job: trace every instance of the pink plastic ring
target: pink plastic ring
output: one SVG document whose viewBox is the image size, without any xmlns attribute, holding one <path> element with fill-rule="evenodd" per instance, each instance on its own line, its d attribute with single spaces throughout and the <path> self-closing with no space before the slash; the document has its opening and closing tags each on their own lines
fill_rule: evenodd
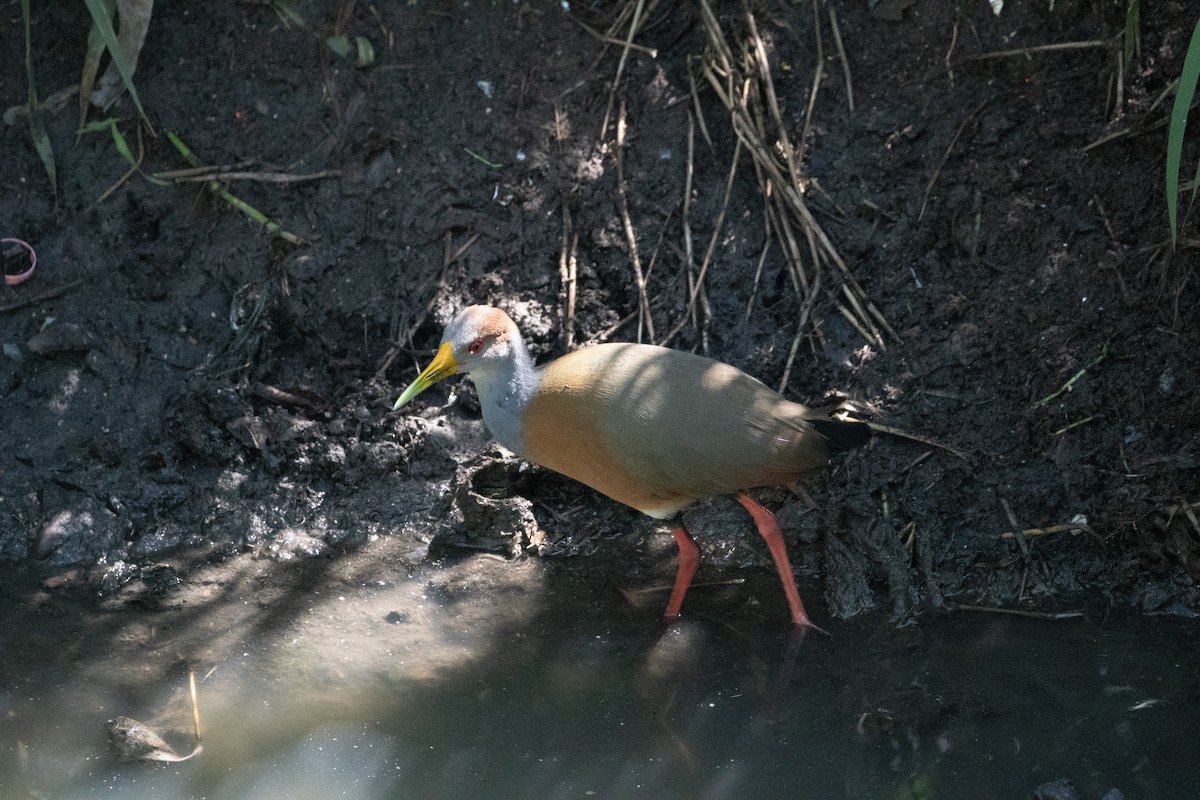
<svg viewBox="0 0 1200 800">
<path fill-rule="evenodd" d="M 30 263 L 28 268 L 23 272 L 16 274 L 4 274 L 4 281 L 6 285 L 13 286 L 20 284 L 29 278 L 33 273 L 37 263 L 37 256 L 33 247 L 25 241 L 14 238 L 0 238 L 0 244 L 9 243 L 15 243 L 28 250 Z"/>
</svg>

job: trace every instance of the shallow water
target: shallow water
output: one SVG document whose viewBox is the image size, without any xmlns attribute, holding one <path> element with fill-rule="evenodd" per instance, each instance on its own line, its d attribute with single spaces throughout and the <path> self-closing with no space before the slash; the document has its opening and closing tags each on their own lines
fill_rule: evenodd
<svg viewBox="0 0 1200 800">
<path fill-rule="evenodd" d="M 900 631 L 885 620 L 828 621 L 832 635 L 791 636 L 769 573 L 727 591 L 693 589 L 691 619 L 667 627 L 648 609 L 632 609 L 617 591 L 570 575 L 583 560 L 510 564 L 477 557 L 418 571 L 410 578 L 365 581 L 351 570 L 315 586 L 311 574 L 287 591 L 261 575 L 224 576 L 220 592 L 195 590 L 173 605 L 151 611 L 11 586 L 2 608 L 0 797 L 79 798 L 587 798 L 1024 798 L 1046 781 L 1069 778 L 1086 799 L 1118 789 L 1133 800 L 1200 796 L 1200 659 L 1200 622 L 1096 613 L 1076 619 L 1044 620 L 975 612 L 929 613 Z M 191 749 L 191 715 L 184 690 L 188 667 L 197 667 L 204 752 L 179 764 L 115 763 L 105 749 L 103 722 L 121 713 L 159 726 L 180 752 Z M 762 604 L 728 604 L 741 594 L 762 597 Z"/>
</svg>

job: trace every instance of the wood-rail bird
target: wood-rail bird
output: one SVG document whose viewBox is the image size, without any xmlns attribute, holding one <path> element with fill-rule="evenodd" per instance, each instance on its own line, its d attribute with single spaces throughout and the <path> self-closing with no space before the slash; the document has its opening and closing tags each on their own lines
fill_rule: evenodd
<svg viewBox="0 0 1200 800">
<path fill-rule="evenodd" d="M 610 343 L 581 348 L 537 368 L 515 323 L 500 309 L 476 304 L 458 313 L 446 328 L 436 356 L 396 400 L 395 411 L 436 382 L 457 373 L 469 374 L 477 390 L 485 424 L 497 441 L 522 458 L 568 476 L 656 519 L 671 519 L 692 502 L 714 495 L 734 494 L 751 515 L 774 560 L 796 626 L 815 627 L 804 609 L 776 517 L 747 494 L 750 488 L 790 484 L 826 466 L 831 449 L 845 449 L 866 443 L 871 433 L 866 423 L 836 420 L 787 399 L 736 367 L 691 353 L 648 344 Z M 679 549 L 676 579 L 664 614 L 676 618 L 699 561 L 699 548 L 680 520 L 672 530 Z"/>
</svg>

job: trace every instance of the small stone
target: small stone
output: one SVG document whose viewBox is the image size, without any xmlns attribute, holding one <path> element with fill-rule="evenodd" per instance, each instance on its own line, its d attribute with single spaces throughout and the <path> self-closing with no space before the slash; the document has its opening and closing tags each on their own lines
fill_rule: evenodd
<svg viewBox="0 0 1200 800">
<path fill-rule="evenodd" d="M 97 337 L 88 329 L 75 323 L 52 321 L 44 327 L 27 342 L 27 347 L 33 352 L 43 356 L 50 356 L 62 353 L 85 352 L 95 347 L 98 343 Z"/>
</svg>

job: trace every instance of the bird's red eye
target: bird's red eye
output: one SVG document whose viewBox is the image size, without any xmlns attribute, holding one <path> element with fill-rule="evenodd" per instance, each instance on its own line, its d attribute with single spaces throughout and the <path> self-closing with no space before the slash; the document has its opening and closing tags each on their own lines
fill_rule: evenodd
<svg viewBox="0 0 1200 800">
<path fill-rule="evenodd" d="M 478 354 L 482 351 L 484 344 L 482 338 L 476 338 L 467 346 L 467 352 L 472 355 Z"/>
</svg>

